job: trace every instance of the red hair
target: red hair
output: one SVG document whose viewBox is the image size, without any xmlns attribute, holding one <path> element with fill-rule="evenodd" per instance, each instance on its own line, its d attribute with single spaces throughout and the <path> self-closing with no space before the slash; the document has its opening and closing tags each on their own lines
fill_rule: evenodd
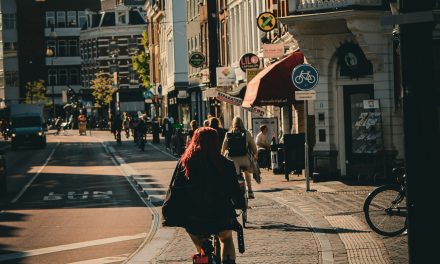
<svg viewBox="0 0 440 264">
<path fill-rule="evenodd" d="M 181 158 L 181 163 L 187 177 L 189 177 L 189 175 L 195 160 L 199 161 L 200 160 L 213 161 L 215 166 L 218 164 L 220 156 L 218 135 L 216 130 L 212 128 L 208 127 L 202 127 L 195 130 L 195 131 L 189 144 Z"/>
</svg>

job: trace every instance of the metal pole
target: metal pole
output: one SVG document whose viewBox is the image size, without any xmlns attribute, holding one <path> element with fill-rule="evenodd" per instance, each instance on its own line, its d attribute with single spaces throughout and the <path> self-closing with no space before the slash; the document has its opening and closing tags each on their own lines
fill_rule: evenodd
<svg viewBox="0 0 440 264">
<path fill-rule="evenodd" d="M 306 191 L 309 192 L 310 190 L 310 186 L 309 167 L 309 160 L 308 137 L 308 102 L 306 99 L 304 102 L 304 114 L 305 124 L 304 122 L 305 129 L 304 127 L 305 135 L 305 168 L 306 186 Z"/>
<path fill-rule="evenodd" d="M 52 83 L 52 99 L 53 115 L 53 120 L 56 116 L 55 102 L 54 98 L 55 94 L 54 96 L 54 83 Z M 52 56 L 51 61 L 51 68 L 53 68 L 53 59 L 54 59 Z"/>
</svg>

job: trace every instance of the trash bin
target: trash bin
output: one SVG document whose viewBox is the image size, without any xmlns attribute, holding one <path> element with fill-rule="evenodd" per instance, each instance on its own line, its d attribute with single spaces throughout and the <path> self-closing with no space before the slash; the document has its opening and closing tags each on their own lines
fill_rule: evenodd
<svg viewBox="0 0 440 264">
<path fill-rule="evenodd" d="M 305 142 L 305 136 L 304 132 L 299 134 L 286 134 L 283 136 L 284 148 L 284 171 L 286 180 L 289 180 L 289 174 L 293 171 L 302 171 L 305 167 L 305 152 L 304 148 Z"/>
<path fill-rule="evenodd" d="M 283 150 L 283 144 L 278 144 L 275 146 L 271 146 L 270 156 L 271 158 L 271 165 L 272 173 L 275 174 L 283 174 L 284 170 L 284 166 L 283 163 L 284 159 Z"/>
</svg>

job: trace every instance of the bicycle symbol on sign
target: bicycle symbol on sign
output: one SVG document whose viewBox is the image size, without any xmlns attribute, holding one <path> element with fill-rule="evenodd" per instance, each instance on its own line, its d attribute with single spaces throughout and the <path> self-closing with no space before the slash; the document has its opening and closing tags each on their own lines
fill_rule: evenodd
<svg viewBox="0 0 440 264">
<path fill-rule="evenodd" d="M 295 83 L 300 84 L 305 80 L 310 84 L 311 84 L 315 83 L 316 79 L 315 76 L 311 75 L 310 72 L 311 71 L 301 71 L 299 75 L 294 78 Z"/>
</svg>

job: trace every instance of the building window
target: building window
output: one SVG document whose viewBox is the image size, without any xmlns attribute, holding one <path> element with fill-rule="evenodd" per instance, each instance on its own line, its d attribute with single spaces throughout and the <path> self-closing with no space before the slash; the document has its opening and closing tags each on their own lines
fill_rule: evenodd
<svg viewBox="0 0 440 264">
<path fill-rule="evenodd" d="M 69 40 L 69 56 L 78 56 L 78 48 L 77 41 L 75 40 Z"/>
<path fill-rule="evenodd" d="M 59 83 L 57 84 L 61 85 L 65 85 L 69 83 L 67 83 L 68 77 L 67 70 L 63 69 L 60 69 L 59 72 L 58 77 L 59 75 Z"/>
<path fill-rule="evenodd" d="M 51 85 L 56 85 L 57 83 L 57 77 L 56 70 L 49 70 L 48 75 L 48 84 Z"/>
<path fill-rule="evenodd" d="M 52 57 L 57 56 L 56 41 L 52 40 L 48 40 L 47 43 L 47 49 L 51 49 L 53 53 Z"/>
<path fill-rule="evenodd" d="M 76 14 L 76 11 L 68 11 L 67 14 L 67 18 L 68 26 L 71 27 L 75 27 L 79 26 L 77 24 Z"/>
<path fill-rule="evenodd" d="M 66 15 L 64 11 L 58 11 L 56 12 L 57 16 L 57 27 L 66 27 Z"/>
<path fill-rule="evenodd" d="M 77 69 L 70 69 L 70 80 L 69 84 L 71 85 L 75 85 L 80 84 L 79 78 L 79 74 Z"/>
<path fill-rule="evenodd" d="M 62 57 L 67 56 L 67 41 L 65 40 L 59 40 L 58 43 L 58 56 Z"/>
<path fill-rule="evenodd" d="M 78 27 L 83 28 L 85 25 L 87 20 L 86 15 L 84 11 L 78 11 Z"/>
<path fill-rule="evenodd" d="M 55 25 L 55 12 L 51 11 L 47 11 L 49 12 L 46 12 L 46 27 L 48 27 L 48 28 Z"/>
<path fill-rule="evenodd" d="M 17 49 L 17 42 L 5 42 L 3 45 L 3 53 L 6 55 L 10 55 L 16 53 Z"/>
<path fill-rule="evenodd" d="M 127 16 L 126 12 L 118 12 L 117 15 L 118 24 L 126 25 L 127 23 Z"/>
<path fill-rule="evenodd" d="M 3 16 L 3 29 L 15 29 L 16 27 L 16 14 L 12 13 L 5 13 L 1 16 Z"/>
<path fill-rule="evenodd" d="M 4 76 L 5 80 L 6 87 L 7 86 L 18 87 L 18 73 L 16 72 L 10 71 L 12 72 L 5 72 Z"/>
</svg>

